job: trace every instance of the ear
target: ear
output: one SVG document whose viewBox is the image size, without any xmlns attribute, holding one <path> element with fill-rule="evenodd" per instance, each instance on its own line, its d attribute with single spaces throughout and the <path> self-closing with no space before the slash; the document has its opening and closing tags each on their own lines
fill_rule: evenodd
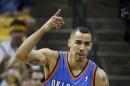
<svg viewBox="0 0 130 86">
<path fill-rule="evenodd" d="M 89 51 L 93 50 L 92 49 L 92 43 L 89 47 Z"/>
<path fill-rule="evenodd" d="M 68 46 L 69 48 L 71 44 L 71 40 L 69 39 L 68 39 Z"/>
</svg>

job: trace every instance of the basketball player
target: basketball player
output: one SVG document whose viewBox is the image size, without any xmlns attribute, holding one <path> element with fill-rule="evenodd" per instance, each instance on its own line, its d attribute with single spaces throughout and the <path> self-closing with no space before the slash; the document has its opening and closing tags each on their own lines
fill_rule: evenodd
<svg viewBox="0 0 130 86">
<path fill-rule="evenodd" d="M 27 62 L 31 64 L 40 64 L 44 66 L 45 79 L 42 83 L 43 86 L 109 86 L 108 79 L 105 72 L 103 70 L 96 66 L 96 64 L 90 60 L 86 58 L 86 57 L 88 53 L 91 49 L 92 45 L 92 36 L 88 28 L 85 28 L 85 29 L 86 31 L 83 30 L 84 28 L 79 28 L 73 32 L 72 33 L 68 42 L 68 45 L 70 49 L 68 52 L 60 51 L 60 52 L 45 48 L 38 50 L 32 50 L 33 48 L 45 34 L 46 33 L 50 30 L 56 28 L 60 28 L 64 23 L 62 17 L 59 16 L 59 15 L 61 11 L 60 8 L 42 27 L 25 40 L 22 45 L 21 45 L 17 51 L 16 58 L 21 61 Z"/>
</svg>

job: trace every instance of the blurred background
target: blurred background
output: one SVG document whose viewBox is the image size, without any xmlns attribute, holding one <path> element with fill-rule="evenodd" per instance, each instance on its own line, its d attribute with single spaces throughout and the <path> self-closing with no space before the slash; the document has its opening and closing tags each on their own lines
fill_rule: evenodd
<svg viewBox="0 0 130 86">
<path fill-rule="evenodd" d="M 47 33 L 38 44 L 34 49 L 39 49 L 44 47 L 48 47 L 55 50 L 68 50 L 67 42 L 70 34 L 73 29 L 78 26 L 90 26 L 94 36 L 93 41 L 94 42 L 92 50 L 87 57 L 96 62 L 98 66 L 104 69 L 108 75 L 109 80 L 110 82 L 110 86 L 130 86 L 130 0 L 0 0 L 0 86 L 40 86 L 40 80 L 44 78 L 43 70 L 44 70 L 42 66 L 35 66 L 27 64 L 23 64 L 15 61 L 15 54 L 17 49 L 24 40 L 36 30 L 42 26 L 59 8 L 62 10 L 61 16 L 64 18 L 65 24 L 61 30 L 53 30 Z"/>
</svg>

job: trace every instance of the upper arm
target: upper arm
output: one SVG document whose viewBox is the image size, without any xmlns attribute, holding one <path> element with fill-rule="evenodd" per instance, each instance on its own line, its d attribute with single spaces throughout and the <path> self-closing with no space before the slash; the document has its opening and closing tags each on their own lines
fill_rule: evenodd
<svg viewBox="0 0 130 86">
<path fill-rule="evenodd" d="M 37 65 L 42 63 L 47 64 L 47 58 L 44 53 L 43 55 L 41 52 L 41 50 L 32 50 L 29 54 L 26 60 L 25 61 L 25 62 L 30 64 Z"/>
<path fill-rule="evenodd" d="M 51 50 L 47 48 L 42 48 L 44 49 L 36 50 L 32 50 L 29 54 L 26 60 L 25 61 L 25 62 L 31 64 L 36 65 L 43 64 L 41 65 L 45 64 L 43 65 L 48 65 L 50 60 L 50 56 L 51 57 L 55 58 L 57 54 L 56 51 Z"/>
<path fill-rule="evenodd" d="M 108 78 L 106 74 L 102 69 L 98 68 L 97 69 L 95 79 L 95 86 L 109 86 L 109 83 Z"/>
</svg>

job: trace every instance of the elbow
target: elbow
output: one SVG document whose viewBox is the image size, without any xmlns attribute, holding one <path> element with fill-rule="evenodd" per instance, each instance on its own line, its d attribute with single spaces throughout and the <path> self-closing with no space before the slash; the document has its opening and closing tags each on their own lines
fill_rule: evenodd
<svg viewBox="0 0 130 86">
<path fill-rule="evenodd" d="M 22 51 L 17 50 L 16 55 L 16 60 L 19 61 L 23 61 L 25 56 L 24 55 L 22 52 Z"/>
<path fill-rule="evenodd" d="M 16 53 L 16 60 L 18 61 L 22 60 L 20 59 L 22 58 L 20 54 Z"/>
</svg>

